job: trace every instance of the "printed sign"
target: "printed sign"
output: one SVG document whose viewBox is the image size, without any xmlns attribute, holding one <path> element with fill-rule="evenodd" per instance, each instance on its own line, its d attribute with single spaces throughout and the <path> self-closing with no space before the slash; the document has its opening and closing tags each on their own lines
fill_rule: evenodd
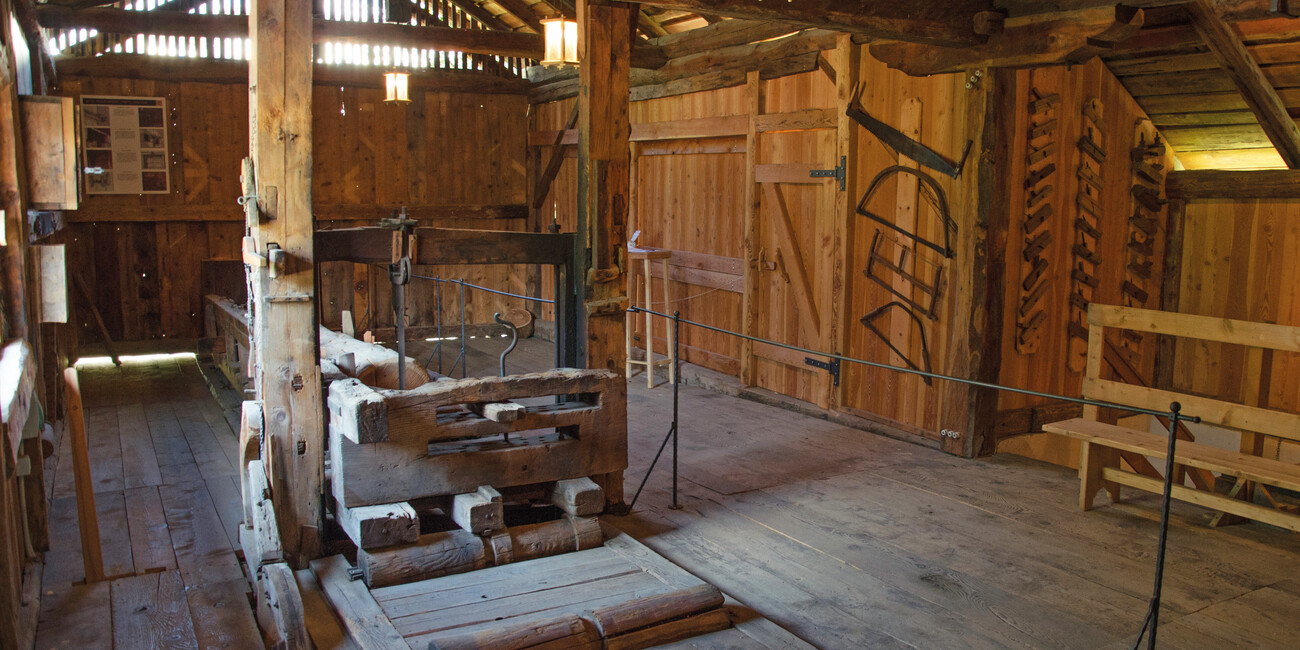
<svg viewBox="0 0 1300 650">
<path fill-rule="evenodd" d="M 82 135 L 84 171 L 86 194 L 164 194 L 169 192 L 169 172 L 165 98 L 94 96 L 82 96 L 81 101 Z"/>
</svg>

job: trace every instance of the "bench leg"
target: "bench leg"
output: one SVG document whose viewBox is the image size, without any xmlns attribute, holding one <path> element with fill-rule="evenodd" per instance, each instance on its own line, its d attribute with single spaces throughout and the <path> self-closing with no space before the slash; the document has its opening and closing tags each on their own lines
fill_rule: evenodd
<svg viewBox="0 0 1300 650">
<path fill-rule="evenodd" d="M 1120 498 L 1120 485 L 1116 483 L 1102 480 L 1102 468 L 1107 467 L 1118 467 L 1119 455 L 1114 449 L 1086 442 L 1082 442 L 1079 473 L 1081 483 L 1080 502 L 1080 509 L 1086 511 L 1092 509 L 1096 494 L 1104 487 L 1110 495 L 1113 501 L 1118 502 Z"/>
</svg>

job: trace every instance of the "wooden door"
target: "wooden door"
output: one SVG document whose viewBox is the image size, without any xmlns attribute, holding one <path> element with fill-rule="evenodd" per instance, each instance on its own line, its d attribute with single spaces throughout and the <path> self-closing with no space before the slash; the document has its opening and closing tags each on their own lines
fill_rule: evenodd
<svg viewBox="0 0 1300 650">
<path fill-rule="evenodd" d="M 757 317 L 753 328 L 757 337 L 817 350 L 829 350 L 828 340 L 832 278 L 831 244 L 836 216 L 836 195 L 840 186 L 838 179 L 821 177 L 814 172 L 826 170 L 832 173 L 839 164 L 834 130 L 816 129 L 757 134 L 758 163 L 755 167 L 758 276 L 755 288 Z M 825 407 L 829 402 L 832 384 L 828 371 L 806 364 L 807 354 L 764 344 L 755 344 L 755 385 Z"/>
</svg>

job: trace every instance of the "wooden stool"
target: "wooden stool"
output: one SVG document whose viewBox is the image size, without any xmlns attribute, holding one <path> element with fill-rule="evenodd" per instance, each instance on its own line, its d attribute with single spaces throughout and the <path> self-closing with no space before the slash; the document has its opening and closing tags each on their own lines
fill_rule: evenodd
<svg viewBox="0 0 1300 650">
<path fill-rule="evenodd" d="M 654 370 L 656 366 L 667 364 L 669 368 L 669 381 L 676 383 L 675 335 L 671 323 L 665 322 L 667 343 L 667 359 L 654 360 L 653 344 L 654 316 L 646 312 L 645 317 L 646 343 L 646 356 L 644 361 L 633 359 L 631 355 L 635 314 L 628 314 L 625 330 L 627 355 L 626 362 L 626 377 L 631 378 L 634 365 L 643 365 L 646 369 L 648 387 L 654 388 Z M 653 309 L 652 292 L 653 277 L 652 262 L 658 260 L 662 262 L 664 278 L 662 291 L 665 307 L 660 313 L 668 313 L 668 307 L 671 303 L 669 273 L 669 260 L 672 254 L 671 250 L 637 247 L 629 243 L 628 248 L 628 256 L 631 261 L 642 260 L 645 279 L 645 309 Z M 636 296 L 634 273 L 629 273 L 629 297 Z M 633 270 L 636 265 L 629 265 Z"/>
</svg>

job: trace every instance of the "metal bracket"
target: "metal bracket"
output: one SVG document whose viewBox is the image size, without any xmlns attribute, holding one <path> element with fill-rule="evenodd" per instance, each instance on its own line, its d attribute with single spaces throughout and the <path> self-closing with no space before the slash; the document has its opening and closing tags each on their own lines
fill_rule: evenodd
<svg viewBox="0 0 1300 650">
<path fill-rule="evenodd" d="M 807 365 L 821 369 L 830 373 L 833 378 L 833 385 L 837 387 L 840 385 L 841 363 L 839 359 L 833 359 L 828 362 L 815 359 L 810 357 L 806 357 L 804 362 Z"/>
<path fill-rule="evenodd" d="M 846 160 L 846 156 L 842 156 L 839 165 L 833 169 L 819 170 L 810 170 L 809 175 L 810 178 L 833 178 L 839 181 L 839 191 L 845 191 L 846 187 L 846 171 L 847 165 Z"/>
</svg>

